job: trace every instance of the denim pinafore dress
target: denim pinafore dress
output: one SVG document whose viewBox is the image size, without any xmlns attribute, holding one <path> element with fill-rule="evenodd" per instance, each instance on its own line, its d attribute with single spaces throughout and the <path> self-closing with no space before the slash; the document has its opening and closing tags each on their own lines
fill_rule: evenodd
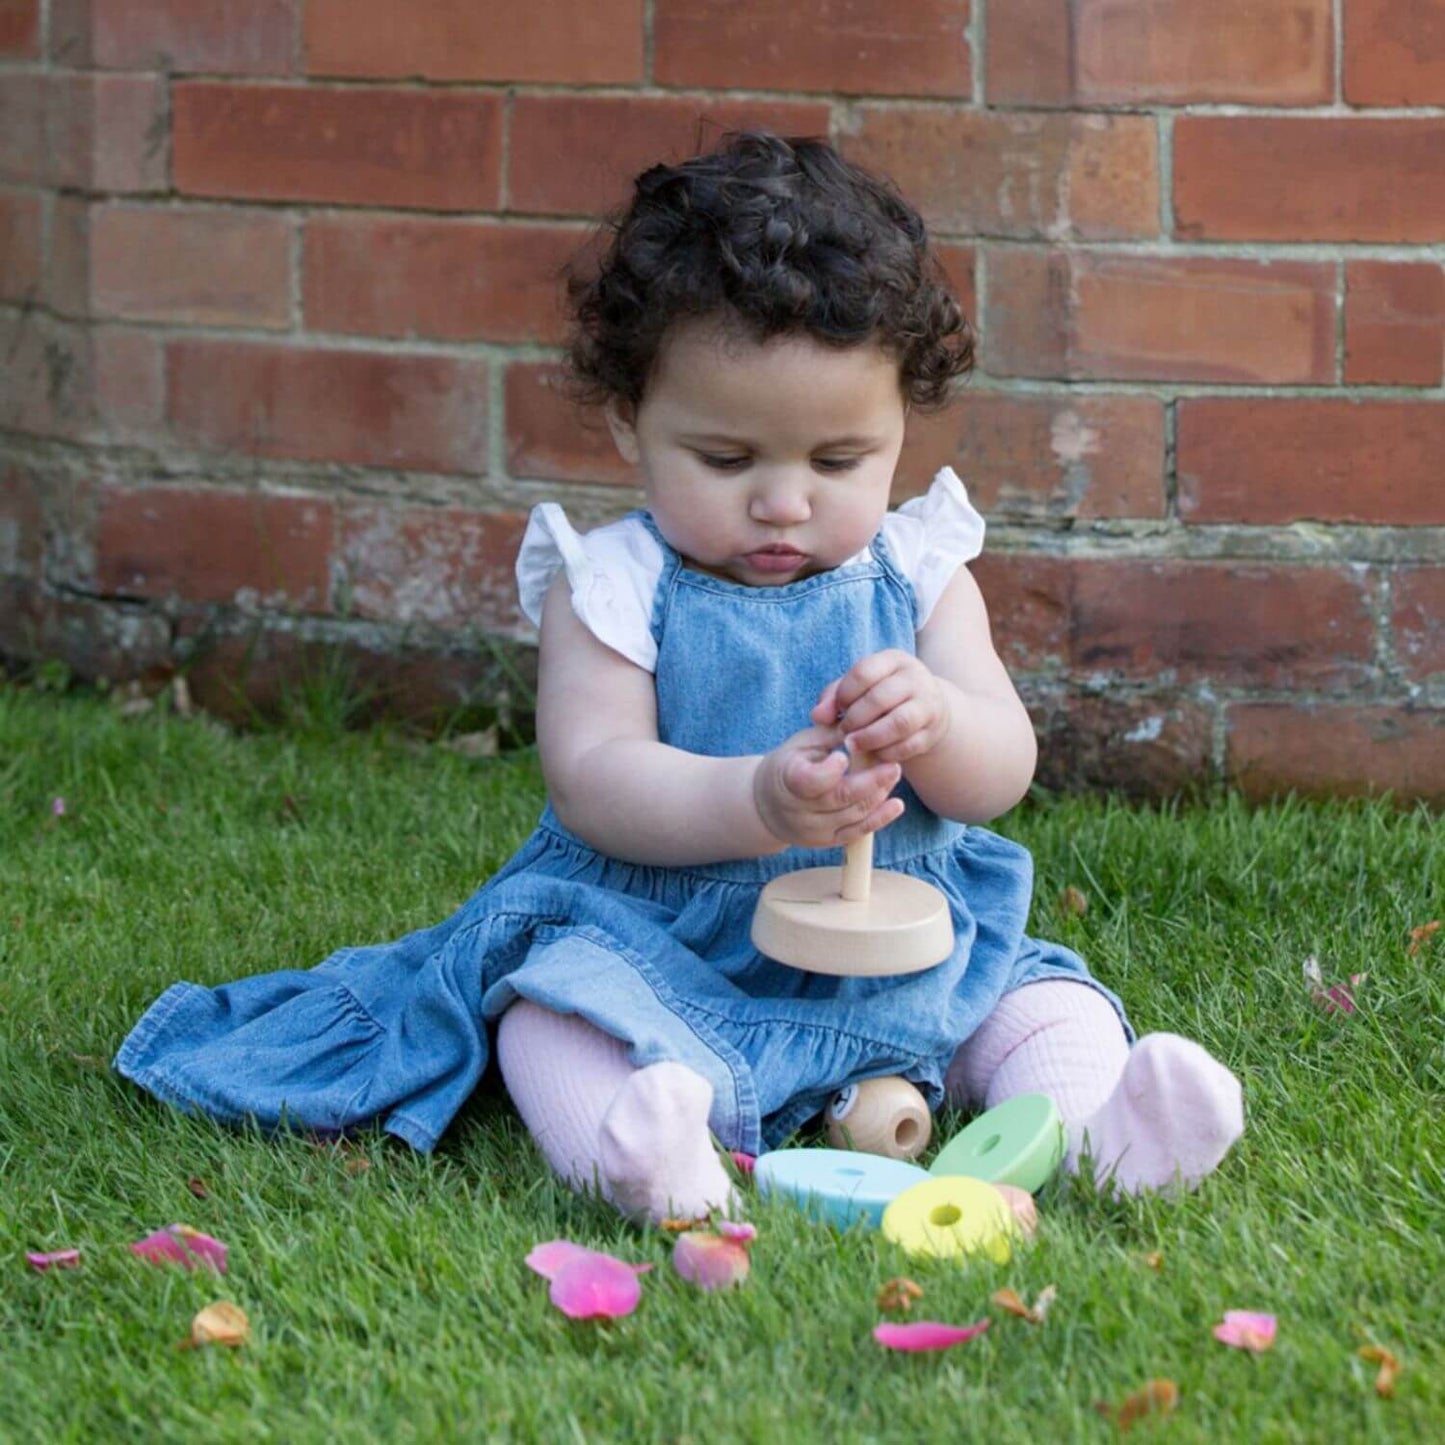
<svg viewBox="0 0 1445 1445">
<path fill-rule="evenodd" d="M 164 1101 L 229 1122 L 336 1132 L 374 1121 L 420 1150 L 430 1150 L 477 1083 L 489 1058 L 489 1028 L 517 998 L 583 1017 L 627 1044 L 634 1065 L 680 1060 L 708 1079 L 715 1094 L 709 1124 L 722 1145 L 754 1153 L 778 1144 L 850 1082 L 885 1073 L 905 1076 L 937 1107 L 949 1058 L 1009 989 L 1059 976 L 1090 984 L 1123 1009 L 1073 952 L 1026 936 L 1033 868 L 1027 850 L 986 830 L 937 817 L 902 783 L 906 813 L 875 837 L 875 864 L 926 879 L 947 896 L 957 938 L 945 962 L 909 977 L 831 977 L 791 969 L 758 955 L 749 939 L 752 914 L 762 886 L 779 873 L 841 861 L 843 851 L 791 849 L 770 857 L 679 868 L 637 865 L 606 857 L 564 828 L 549 806 L 520 852 L 449 919 L 385 945 L 342 949 L 312 970 L 270 973 L 214 988 L 176 983 L 150 1007 L 120 1048 L 114 1067 Z M 889 647 L 915 651 L 915 597 L 880 533 L 863 559 L 782 587 L 750 588 L 692 570 L 665 543 L 646 514 L 635 514 L 661 545 L 665 559 L 652 610 L 659 736 L 674 747 L 715 756 L 762 754 L 805 725 L 821 689 L 863 656 Z"/>
</svg>

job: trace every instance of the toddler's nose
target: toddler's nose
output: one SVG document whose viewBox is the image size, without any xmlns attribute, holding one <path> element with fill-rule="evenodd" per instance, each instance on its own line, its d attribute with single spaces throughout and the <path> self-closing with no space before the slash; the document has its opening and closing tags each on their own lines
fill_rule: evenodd
<svg viewBox="0 0 1445 1445">
<path fill-rule="evenodd" d="M 807 487 L 792 479 L 777 479 L 762 483 L 754 492 L 750 507 L 752 519 L 776 526 L 794 525 L 808 520 L 811 515 L 811 506 Z"/>
</svg>

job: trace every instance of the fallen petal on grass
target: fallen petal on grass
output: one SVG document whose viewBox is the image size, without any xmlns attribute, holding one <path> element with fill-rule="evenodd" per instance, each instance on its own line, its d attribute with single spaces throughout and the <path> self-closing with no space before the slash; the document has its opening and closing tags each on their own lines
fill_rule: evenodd
<svg viewBox="0 0 1445 1445">
<path fill-rule="evenodd" d="M 166 1227 L 129 1246 L 133 1253 L 151 1263 L 177 1263 L 188 1269 L 204 1266 L 224 1275 L 227 1268 L 227 1246 L 210 1236 L 189 1226 L 177 1223 Z"/>
<path fill-rule="evenodd" d="M 70 1249 L 61 1251 L 45 1252 L 28 1252 L 25 1257 L 32 1268 L 40 1273 L 52 1268 L 61 1268 L 78 1267 L 80 1263 L 80 1249 Z"/>
<path fill-rule="evenodd" d="M 197 1313 L 192 1322 L 191 1335 L 180 1343 L 180 1348 L 193 1348 L 212 1343 L 234 1348 L 241 1346 L 249 1340 L 250 1328 L 248 1317 L 240 1307 L 231 1302 L 219 1301 L 207 1306 Z"/>
<path fill-rule="evenodd" d="M 1267 1350 L 1274 1344 L 1277 1328 L 1277 1317 L 1265 1313 L 1234 1310 L 1225 1312 L 1223 1322 L 1215 1326 L 1212 1331 L 1214 1338 L 1227 1346 L 1259 1353 Z"/>
<path fill-rule="evenodd" d="M 1059 894 L 1059 904 L 1061 911 L 1068 915 L 1082 917 L 1087 914 L 1089 904 L 1087 895 L 1075 885 L 1066 885 Z"/>
<path fill-rule="evenodd" d="M 571 1319 L 616 1318 L 630 1314 L 640 1302 L 641 1287 L 638 1270 L 633 1266 L 606 1254 L 585 1251 L 565 1261 L 551 1278 L 548 1295 L 555 1306 Z"/>
<path fill-rule="evenodd" d="M 1400 1369 L 1399 1361 L 1391 1352 L 1380 1346 L 1373 1344 L 1368 1344 L 1360 1347 L 1357 1351 L 1359 1357 L 1369 1362 L 1377 1363 L 1379 1367 L 1374 1384 L 1375 1392 L 1382 1398 L 1393 1397 L 1396 1379 Z"/>
<path fill-rule="evenodd" d="M 1057 1287 L 1051 1284 L 1040 1292 L 1031 1307 L 1012 1289 L 1006 1287 L 995 1292 L 991 1298 L 992 1302 L 1007 1312 L 1034 1324 L 1042 1324 L 1057 1294 Z"/>
<path fill-rule="evenodd" d="M 881 1288 L 877 1297 L 877 1305 L 880 1310 L 906 1313 L 911 1309 L 913 1301 L 923 1297 L 923 1290 L 916 1282 L 905 1277 L 896 1277 L 887 1281 Z"/>
<path fill-rule="evenodd" d="M 1167 1415 L 1176 1408 L 1179 1400 L 1178 1385 L 1170 1379 L 1158 1378 L 1149 1380 L 1137 1390 L 1132 1392 L 1116 1407 L 1106 1402 L 1095 1402 L 1095 1409 L 1114 1423 L 1121 1434 L 1125 1434 L 1142 1419 L 1152 1414 Z"/>
<path fill-rule="evenodd" d="M 744 1226 L 753 1233 L 739 1237 L 700 1231 L 690 1231 L 677 1237 L 674 1245 L 672 1259 L 675 1270 L 683 1278 L 705 1290 L 715 1290 L 731 1288 L 742 1283 L 750 1272 L 749 1246 L 755 1233 L 751 1226 Z"/>
<path fill-rule="evenodd" d="M 988 1318 L 969 1326 L 959 1327 L 933 1321 L 920 1321 L 908 1323 L 881 1322 L 872 1332 L 876 1341 L 888 1349 L 905 1352 L 926 1352 L 943 1350 L 973 1339 L 988 1329 L 991 1323 Z"/>
<path fill-rule="evenodd" d="M 756 1156 L 737 1150 L 729 1151 L 730 1157 L 737 1169 L 744 1175 L 753 1175 L 755 1167 Z"/>
<path fill-rule="evenodd" d="M 1312 955 L 1305 962 L 1302 968 L 1304 978 L 1309 987 L 1311 998 L 1326 1013 L 1353 1014 L 1358 1010 L 1353 991 L 1368 981 L 1368 974 L 1360 973 L 1350 975 L 1348 987 L 1341 984 L 1325 985 L 1318 959 Z"/>
<path fill-rule="evenodd" d="M 1407 948 L 1407 955 L 1413 957 L 1418 955 L 1421 950 L 1434 936 L 1442 928 L 1441 920 L 1436 919 L 1409 930 L 1409 936 L 1410 942 Z"/>
</svg>

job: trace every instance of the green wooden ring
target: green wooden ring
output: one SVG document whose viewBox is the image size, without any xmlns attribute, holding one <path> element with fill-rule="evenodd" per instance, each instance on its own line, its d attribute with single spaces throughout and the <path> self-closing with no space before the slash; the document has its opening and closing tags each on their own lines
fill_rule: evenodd
<svg viewBox="0 0 1445 1445">
<path fill-rule="evenodd" d="M 1059 1111 L 1052 1099 L 1042 1094 L 1022 1094 L 1014 1097 L 977 1117 L 941 1149 L 929 1168 L 934 1176 L 966 1176 L 994 1183 L 1008 1183 L 1034 1194 L 1062 1163 L 1066 1146 L 1065 1133 Z"/>
</svg>

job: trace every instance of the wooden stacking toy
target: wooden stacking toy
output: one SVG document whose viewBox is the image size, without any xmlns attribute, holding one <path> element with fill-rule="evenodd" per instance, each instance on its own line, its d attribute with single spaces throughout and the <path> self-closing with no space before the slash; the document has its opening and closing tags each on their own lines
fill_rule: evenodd
<svg viewBox="0 0 1445 1445">
<path fill-rule="evenodd" d="M 805 869 L 782 875 L 765 885 L 755 910 L 750 936 L 761 954 L 784 964 L 815 973 L 852 976 L 887 976 L 918 972 L 942 962 L 952 953 L 954 938 L 949 906 L 943 894 L 927 882 L 900 873 L 873 869 L 873 838 L 871 834 L 846 846 L 843 866 Z M 855 754 L 853 767 L 865 769 L 871 760 L 864 754 Z"/>
<path fill-rule="evenodd" d="M 762 1195 L 788 1197 L 813 1218 L 843 1229 L 857 1221 L 877 1228 L 889 1203 L 916 1185 L 930 1183 L 930 1175 L 920 1167 L 899 1159 L 835 1149 L 796 1148 L 773 1151 L 759 1156 L 754 1167 L 754 1180 Z"/>
<path fill-rule="evenodd" d="M 895 1075 L 868 1079 L 846 1087 L 837 1094 L 825 1112 L 825 1132 L 830 1144 L 838 1149 L 849 1149 L 900 1159 L 915 1159 L 925 1150 L 932 1136 L 932 1117 L 922 1094 L 911 1084 Z"/>
<path fill-rule="evenodd" d="M 980 1254 L 1004 1264 L 1011 1258 L 1012 1240 L 1019 1228 L 1006 1200 L 990 1183 L 963 1176 L 933 1177 L 896 1196 L 883 1211 L 882 1230 L 886 1238 L 901 1246 L 909 1255 L 953 1260 Z"/>
<path fill-rule="evenodd" d="M 929 1169 L 934 1176 L 965 1176 L 993 1183 L 1006 1183 L 1034 1194 L 1062 1163 L 1066 1146 L 1065 1133 L 1060 1114 L 1052 1099 L 1040 1094 L 1021 1094 L 1007 1100 L 977 1117 L 938 1152 Z"/>
</svg>

